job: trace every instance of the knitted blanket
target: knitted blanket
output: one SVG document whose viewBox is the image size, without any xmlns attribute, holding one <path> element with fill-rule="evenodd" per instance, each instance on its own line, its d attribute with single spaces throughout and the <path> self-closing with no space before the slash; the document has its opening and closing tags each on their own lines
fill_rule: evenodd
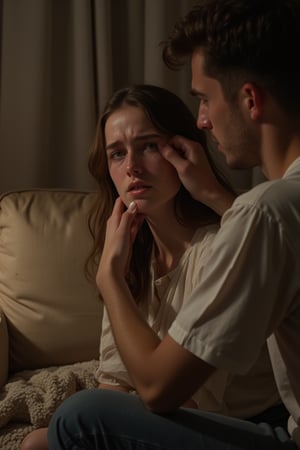
<svg viewBox="0 0 300 450">
<path fill-rule="evenodd" d="M 69 396 L 79 390 L 87 388 L 93 388 L 97 387 L 98 383 L 94 375 L 98 365 L 98 361 L 94 360 L 86 362 L 77 363 L 70 365 L 43 369 L 31 371 L 24 371 L 16 373 L 3 388 L 0 393 L 0 450 L 18 450 L 21 442 L 25 435 L 34 429 L 47 426 L 52 415 L 58 406 Z"/>
</svg>

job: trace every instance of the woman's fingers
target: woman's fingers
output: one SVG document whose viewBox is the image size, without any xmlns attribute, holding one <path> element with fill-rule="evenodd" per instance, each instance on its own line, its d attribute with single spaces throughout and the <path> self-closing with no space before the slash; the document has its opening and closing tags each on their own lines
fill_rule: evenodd
<svg viewBox="0 0 300 450">
<path fill-rule="evenodd" d="M 132 251 L 132 246 L 144 217 L 138 213 L 138 209 L 135 203 L 130 204 L 127 210 L 120 197 L 118 198 L 115 203 L 110 217 L 107 222 L 106 232 L 104 246 L 100 260 L 97 278 L 98 280 L 113 267 L 114 267 L 119 274 L 126 274 L 128 269 Z"/>
</svg>

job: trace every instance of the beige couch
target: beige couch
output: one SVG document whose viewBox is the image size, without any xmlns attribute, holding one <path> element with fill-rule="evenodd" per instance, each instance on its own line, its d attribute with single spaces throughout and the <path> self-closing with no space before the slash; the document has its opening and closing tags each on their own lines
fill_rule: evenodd
<svg viewBox="0 0 300 450">
<path fill-rule="evenodd" d="M 94 284 L 87 280 L 84 273 L 84 265 L 92 243 L 87 220 L 89 211 L 96 193 L 58 190 L 33 190 L 8 193 L 0 196 L 0 414 L 0 450 L 16 450 L 23 436 L 34 427 L 47 425 L 53 411 L 64 398 L 79 389 L 96 385 L 94 371 L 97 365 L 103 307 Z"/>
</svg>

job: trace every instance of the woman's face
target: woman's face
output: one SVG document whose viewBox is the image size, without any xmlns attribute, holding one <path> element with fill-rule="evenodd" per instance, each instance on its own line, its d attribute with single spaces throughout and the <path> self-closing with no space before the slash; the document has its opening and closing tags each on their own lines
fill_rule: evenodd
<svg viewBox="0 0 300 450">
<path fill-rule="evenodd" d="M 171 204 L 181 185 L 178 175 L 173 166 L 162 157 L 158 149 L 158 143 L 164 143 L 169 138 L 156 129 L 140 107 L 129 106 L 123 106 L 108 117 L 105 127 L 105 136 L 108 165 L 110 175 L 123 202 L 128 206 L 133 199 L 138 205 L 139 212 L 147 215 L 158 208 L 166 207 L 167 203 Z"/>
</svg>

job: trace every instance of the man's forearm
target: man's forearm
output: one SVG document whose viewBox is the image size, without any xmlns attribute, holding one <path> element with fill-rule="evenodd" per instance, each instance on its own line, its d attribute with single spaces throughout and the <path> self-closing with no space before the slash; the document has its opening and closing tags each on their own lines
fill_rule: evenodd
<svg viewBox="0 0 300 450">
<path fill-rule="evenodd" d="M 140 312 L 132 297 L 125 280 L 117 276 L 113 276 L 106 273 L 104 286 L 101 290 L 106 306 L 118 350 L 122 358 L 138 394 L 151 410 L 161 413 L 173 410 L 191 398 L 194 393 L 205 381 L 215 369 L 178 344 L 168 335 L 161 341 L 157 335 L 149 326 Z"/>
</svg>

